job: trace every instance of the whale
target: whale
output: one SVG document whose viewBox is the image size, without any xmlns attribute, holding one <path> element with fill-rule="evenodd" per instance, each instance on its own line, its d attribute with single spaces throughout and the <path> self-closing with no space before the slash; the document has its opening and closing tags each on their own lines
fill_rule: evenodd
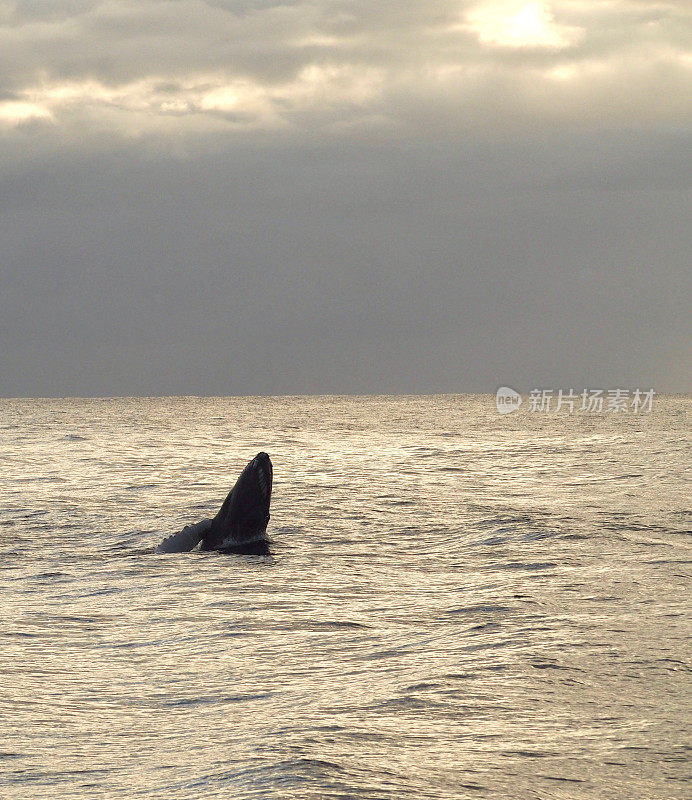
<svg viewBox="0 0 692 800">
<path fill-rule="evenodd" d="M 199 551 L 214 551 L 230 554 L 269 555 L 271 542 L 266 532 L 270 517 L 269 513 L 273 481 L 273 466 L 268 453 L 259 452 L 244 468 L 215 517 L 186 526 L 182 531 L 167 538 L 155 549 L 155 553 L 175 553 L 188 552 L 199 546 Z"/>
</svg>

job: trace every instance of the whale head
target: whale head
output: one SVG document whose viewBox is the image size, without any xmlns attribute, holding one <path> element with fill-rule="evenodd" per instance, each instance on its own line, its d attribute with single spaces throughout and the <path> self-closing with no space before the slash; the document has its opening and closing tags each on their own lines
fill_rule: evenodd
<svg viewBox="0 0 692 800">
<path fill-rule="evenodd" d="M 273 478 L 273 470 L 270 458 L 265 452 L 259 452 L 245 467 L 213 521 L 209 531 L 202 542 L 202 549 L 236 553 L 268 553 L 269 540 L 266 535 L 266 530 L 270 517 L 269 511 Z"/>
</svg>

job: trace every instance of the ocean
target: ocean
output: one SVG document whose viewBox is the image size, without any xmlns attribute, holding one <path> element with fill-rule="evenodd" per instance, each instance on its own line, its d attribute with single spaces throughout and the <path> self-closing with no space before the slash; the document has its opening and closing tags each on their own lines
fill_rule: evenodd
<svg viewBox="0 0 692 800">
<path fill-rule="evenodd" d="M 462 798 L 690 798 L 690 586 L 692 546 L 689 498 L 691 397 L 656 396 L 651 413 L 533 413 L 526 402 L 517 412 L 500 416 L 491 395 L 1 400 L 0 409 L 0 796 L 5 800 L 108 798 L 179 798 L 416 800 Z M 245 463 L 263 449 L 274 463 L 270 557 L 197 553 L 155 555 L 154 546 L 184 525 L 214 515 Z"/>
</svg>

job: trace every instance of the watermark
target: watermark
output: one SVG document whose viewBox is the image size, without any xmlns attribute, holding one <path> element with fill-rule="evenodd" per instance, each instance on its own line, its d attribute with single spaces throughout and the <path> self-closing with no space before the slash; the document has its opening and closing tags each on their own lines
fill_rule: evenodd
<svg viewBox="0 0 692 800">
<path fill-rule="evenodd" d="M 499 388 L 496 393 L 496 405 L 497 409 L 500 414 L 507 414 L 517 410 L 522 404 L 522 396 L 512 388 L 503 386 Z"/>
<path fill-rule="evenodd" d="M 632 390 L 620 388 L 606 389 L 585 389 L 579 390 L 561 389 L 531 389 L 528 396 L 527 406 L 530 413 L 583 413 L 602 414 L 617 413 L 647 414 L 652 412 L 654 397 L 657 393 L 652 389 L 637 389 Z M 509 387 L 503 386 L 496 391 L 496 406 L 499 414 L 508 414 L 520 408 L 523 398 L 517 391 Z"/>
</svg>

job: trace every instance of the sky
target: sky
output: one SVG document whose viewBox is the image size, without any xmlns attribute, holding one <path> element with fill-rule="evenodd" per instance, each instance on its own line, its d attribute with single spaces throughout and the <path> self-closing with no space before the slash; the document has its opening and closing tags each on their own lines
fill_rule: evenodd
<svg viewBox="0 0 692 800">
<path fill-rule="evenodd" d="M 653 388 L 659 391 L 691 391 L 692 4 L 665 0 L 282 0 L 0 0 L 0 396 L 108 396 L 479 392 L 507 385 L 525 392 L 534 387 Z"/>
</svg>

